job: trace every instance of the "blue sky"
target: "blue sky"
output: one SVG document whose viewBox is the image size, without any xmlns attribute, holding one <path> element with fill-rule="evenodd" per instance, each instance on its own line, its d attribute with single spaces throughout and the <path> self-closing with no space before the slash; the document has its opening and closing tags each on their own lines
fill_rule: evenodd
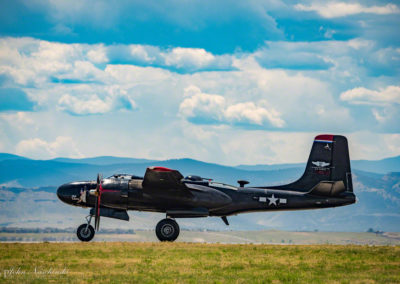
<svg viewBox="0 0 400 284">
<path fill-rule="evenodd" d="M 378 159 L 400 154 L 400 3 L 384 1 L 269 1 L 78 1 L 0 1 L 0 151 L 41 159 L 57 157 L 83 157 L 109 155 L 156 159 L 188 157 L 227 165 L 298 162 L 306 160 L 314 135 L 321 133 L 343 134 L 349 137 L 352 159 Z"/>
</svg>

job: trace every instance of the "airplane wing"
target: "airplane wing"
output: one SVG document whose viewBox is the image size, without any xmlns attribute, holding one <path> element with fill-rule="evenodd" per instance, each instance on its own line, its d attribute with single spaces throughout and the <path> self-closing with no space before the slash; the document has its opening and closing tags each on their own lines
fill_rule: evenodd
<svg viewBox="0 0 400 284">
<path fill-rule="evenodd" d="M 179 171 L 163 167 L 149 167 L 146 171 L 142 185 L 144 189 L 157 190 L 187 191 L 189 189 L 180 181 L 183 177 Z"/>
</svg>

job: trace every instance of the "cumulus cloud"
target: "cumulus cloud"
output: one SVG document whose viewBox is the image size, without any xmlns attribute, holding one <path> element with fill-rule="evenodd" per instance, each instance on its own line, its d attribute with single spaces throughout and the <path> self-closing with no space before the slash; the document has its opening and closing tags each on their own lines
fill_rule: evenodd
<svg viewBox="0 0 400 284">
<path fill-rule="evenodd" d="M 79 151 L 74 141 L 71 137 L 59 136 L 52 142 L 48 142 L 39 138 L 34 138 L 20 141 L 16 146 L 16 154 L 32 158 L 40 159 L 60 157 L 65 157 L 78 158 L 83 156 Z"/>
<path fill-rule="evenodd" d="M 103 99 L 96 94 L 83 94 L 76 95 L 64 94 L 58 101 L 58 107 L 62 110 L 75 115 L 102 114 L 107 113 L 112 111 L 123 110 L 132 110 L 136 108 L 136 102 L 128 96 L 126 91 L 118 89 L 115 92 L 115 88 L 110 88 L 107 93 Z"/>
<path fill-rule="evenodd" d="M 40 85 L 54 79 L 88 81 L 104 81 L 104 74 L 100 64 L 130 64 L 159 67 L 182 73 L 190 73 L 207 70 L 232 70 L 233 55 L 215 55 L 201 48 L 185 48 L 181 47 L 169 48 L 161 48 L 156 46 L 136 44 L 115 44 L 110 45 L 98 44 L 69 44 L 52 42 L 30 38 L 0 38 L 0 74 L 8 75 L 21 85 L 31 84 Z"/>
<path fill-rule="evenodd" d="M 64 79 L 84 81 L 101 80 L 102 71 L 93 65 L 92 63 L 104 62 L 108 59 L 101 55 L 102 45 L 70 44 L 58 43 L 30 38 L 0 38 L 0 73 L 9 76 L 19 85 L 41 86 L 55 79 Z"/>
<path fill-rule="evenodd" d="M 280 128 L 285 126 L 285 121 L 280 117 L 280 113 L 274 109 L 267 107 L 267 103 L 264 101 L 259 103 L 261 105 L 265 105 L 265 107 L 258 106 L 253 102 L 238 103 L 229 106 L 225 111 L 225 115 L 228 121 L 239 122 L 246 122 L 251 124 L 262 125 L 268 123 L 276 127 Z"/>
<path fill-rule="evenodd" d="M 296 10 L 305 11 L 315 11 L 321 16 L 325 18 L 335 18 L 364 13 L 382 15 L 392 14 L 396 14 L 400 13 L 399 7 L 393 4 L 387 4 L 383 6 L 364 6 L 358 3 L 334 2 L 315 2 L 310 5 L 298 4 L 294 6 Z"/>
<path fill-rule="evenodd" d="M 176 66 L 177 68 L 181 68 L 187 66 L 190 68 L 203 68 L 209 66 L 215 60 L 215 56 L 208 52 L 203 49 L 197 48 L 183 48 L 177 47 L 179 48 L 174 48 L 168 52 L 164 53 L 163 56 L 165 59 L 165 65 Z"/>
<path fill-rule="evenodd" d="M 261 101 L 259 106 L 252 102 L 247 102 L 232 104 L 228 104 L 223 96 L 211 94 L 202 93 L 200 89 L 194 86 L 191 86 L 185 89 L 186 94 L 184 99 L 179 106 L 179 112 L 182 117 L 199 124 L 206 123 L 224 123 L 241 124 L 268 125 L 279 128 L 284 126 L 285 124 L 284 120 L 280 117 L 280 113 L 267 105 L 266 101 Z"/>
<path fill-rule="evenodd" d="M 100 45 L 94 45 L 89 49 L 87 53 L 87 57 L 91 62 L 96 63 L 104 63 L 108 62 L 108 58 L 106 53 L 107 51 L 103 44 L 98 44 Z"/>
<path fill-rule="evenodd" d="M 197 119 L 201 119 L 205 122 L 214 122 L 221 121 L 224 116 L 224 108 L 226 103 L 224 97 L 219 95 L 206 94 L 202 93 L 198 93 L 188 98 L 185 98 L 179 107 L 179 111 L 182 116 L 188 118 Z"/>
<path fill-rule="evenodd" d="M 379 125 L 384 125 L 387 130 L 396 132 L 399 130 L 400 110 L 399 106 L 400 104 L 400 86 L 388 86 L 388 87 L 375 90 L 360 87 L 348 90 L 340 95 L 340 99 L 349 103 L 357 107 L 369 108 L 371 112 L 371 115 Z M 374 127 L 374 124 L 368 123 L 370 128 Z"/>
<path fill-rule="evenodd" d="M 160 48 L 156 46 L 135 44 L 127 45 L 118 44 L 106 47 L 108 57 L 111 63 L 129 62 L 135 64 L 162 67 L 183 73 L 190 72 L 188 73 L 205 70 L 226 70 L 233 69 L 232 65 L 233 57 L 230 55 L 215 55 L 201 48 L 185 48 L 181 47 L 169 48 Z"/>
<path fill-rule="evenodd" d="M 373 90 L 362 87 L 355 88 L 342 93 L 339 98 L 344 101 L 347 101 L 352 104 L 380 105 L 396 104 L 400 104 L 400 86 L 389 86 L 385 88 L 378 90 Z"/>
</svg>

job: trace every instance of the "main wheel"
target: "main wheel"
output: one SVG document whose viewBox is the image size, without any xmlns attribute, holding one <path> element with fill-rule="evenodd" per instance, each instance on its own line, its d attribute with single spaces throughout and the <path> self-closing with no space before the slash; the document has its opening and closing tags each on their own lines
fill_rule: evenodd
<svg viewBox="0 0 400 284">
<path fill-rule="evenodd" d="M 157 238 L 161 241 L 169 241 L 171 242 L 176 240 L 179 235 L 180 231 L 179 226 L 175 220 L 166 218 L 162 220 L 157 224 L 156 228 L 156 232 Z"/>
<path fill-rule="evenodd" d="M 77 236 L 81 241 L 88 242 L 92 240 L 95 234 L 95 230 L 94 229 L 91 225 L 87 226 L 87 224 L 83 224 L 79 226 L 77 230 Z"/>
</svg>

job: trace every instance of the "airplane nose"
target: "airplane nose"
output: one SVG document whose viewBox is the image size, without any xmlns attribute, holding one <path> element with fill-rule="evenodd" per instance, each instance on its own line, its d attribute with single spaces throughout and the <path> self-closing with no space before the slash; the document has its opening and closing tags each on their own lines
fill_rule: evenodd
<svg viewBox="0 0 400 284">
<path fill-rule="evenodd" d="M 57 191 L 57 195 L 60 200 L 66 203 L 70 203 L 71 201 L 71 195 L 72 197 L 71 191 L 71 187 L 67 184 L 65 184 L 58 187 Z"/>
<path fill-rule="evenodd" d="M 84 181 L 80 182 L 73 182 L 64 184 L 57 188 L 57 195 L 60 200 L 68 204 L 73 205 L 78 205 L 80 206 L 87 202 L 86 199 L 86 195 L 89 190 L 95 188 L 96 183 L 95 185 L 93 182 L 88 181 Z"/>
</svg>

